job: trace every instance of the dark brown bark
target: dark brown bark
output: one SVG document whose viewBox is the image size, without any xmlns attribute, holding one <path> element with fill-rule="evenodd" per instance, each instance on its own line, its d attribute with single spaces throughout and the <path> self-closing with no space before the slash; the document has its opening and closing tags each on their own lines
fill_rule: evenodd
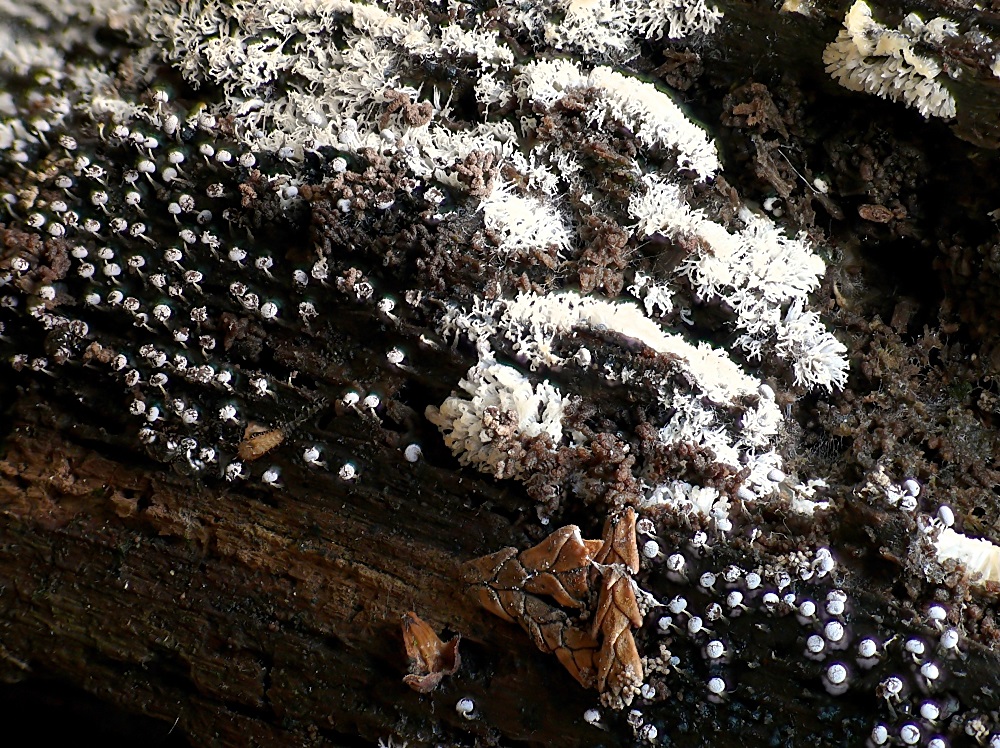
<svg viewBox="0 0 1000 748">
<path fill-rule="evenodd" d="M 70 684 L 126 711 L 155 717 L 161 737 L 171 729 L 197 745 L 355 745 L 398 733 L 411 739 L 457 744 L 476 737 L 570 746 L 593 739 L 593 730 L 580 719 L 591 700 L 552 658 L 542 657 L 516 627 L 500 624 L 466 600 L 457 576 L 458 563 L 523 536 L 505 517 L 482 507 L 484 501 L 506 502 L 494 487 L 424 463 L 409 465 L 388 449 L 384 469 L 352 485 L 304 471 L 285 474 L 285 487 L 276 493 L 203 486 L 78 442 L 72 435 L 73 427 L 45 404 L 14 409 L 0 472 L 3 523 L 0 574 L 3 584 L 2 677 L 7 683 L 39 680 Z M 420 696 L 401 682 L 408 668 L 399 625 L 407 610 L 415 610 L 436 628 L 461 632 L 463 668 L 428 696 Z M 465 721 L 453 708 L 460 697 L 474 698 L 478 718 Z"/>
</svg>

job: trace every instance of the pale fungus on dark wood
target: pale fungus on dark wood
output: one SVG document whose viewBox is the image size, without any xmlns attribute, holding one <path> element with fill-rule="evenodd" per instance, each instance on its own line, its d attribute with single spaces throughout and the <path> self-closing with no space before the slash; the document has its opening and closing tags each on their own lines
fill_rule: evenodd
<svg viewBox="0 0 1000 748">
<path fill-rule="evenodd" d="M 0 663 L 8 731 L 29 728 L 43 745 L 91 735 L 107 744 L 313 746 L 1000 745 L 1000 338 L 1000 168 L 1000 21 L 989 3 L 881 0 L 498 2 L 28 0 L 0 4 Z"/>
</svg>

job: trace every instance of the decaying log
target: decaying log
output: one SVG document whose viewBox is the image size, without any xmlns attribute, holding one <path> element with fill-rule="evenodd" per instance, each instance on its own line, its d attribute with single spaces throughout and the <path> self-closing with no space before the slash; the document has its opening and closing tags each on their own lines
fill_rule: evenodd
<svg viewBox="0 0 1000 748">
<path fill-rule="evenodd" d="M 106 393 L 88 365 L 106 366 L 117 349 L 139 341 L 139 328 L 94 320 L 105 341 L 63 371 L 0 375 L 0 680 L 42 712 L 54 708 L 43 694 L 58 693 L 68 714 L 99 704 L 113 714 L 148 717 L 108 736 L 204 746 L 367 745 L 626 745 L 636 737 L 625 713 L 605 712 L 597 727 L 583 719 L 597 698 L 561 666 L 582 674 L 593 662 L 572 653 L 595 649 L 603 616 L 595 616 L 593 631 L 543 655 L 519 627 L 480 610 L 467 596 L 461 565 L 503 549 L 530 549 L 548 534 L 536 510 L 565 466 L 540 462 L 526 487 L 460 467 L 422 416 L 424 405 L 440 406 L 476 358 L 469 347 L 450 351 L 425 317 L 396 308 L 394 317 L 340 299 L 313 325 L 264 327 L 237 308 L 222 281 L 203 283 L 211 304 L 229 312 L 213 331 L 248 371 L 256 365 L 277 384 L 275 400 L 260 399 L 265 422 L 223 434 L 252 469 L 274 459 L 281 479 L 228 483 L 222 474 L 194 475 L 172 447 L 157 455 L 138 444 L 123 392 Z M 790 552 L 794 537 L 836 540 L 858 620 L 874 632 L 938 636 L 920 617 L 936 594 L 955 601 L 951 621 L 977 637 L 947 659 L 965 680 L 948 693 L 969 712 L 993 713 L 988 690 L 999 691 L 995 584 L 974 586 L 953 563 L 930 582 L 910 575 L 927 557 L 905 555 L 916 523 L 859 501 L 860 510 L 841 511 L 856 485 L 878 468 L 912 469 L 950 501 L 970 532 L 997 532 L 997 467 L 985 457 L 996 445 L 996 245 L 981 223 L 965 236 L 964 212 L 986 221 L 990 149 L 997 145 L 999 82 L 986 66 L 987 52 L 948 41 L 948 61 L 963 72 L 949 82 L 962 104 L 956 121 L 921 123 L 886 102 L 841 90 L 822 71 L 822 49 L 836 34 L 849 3 L 815 0 L 807 13 L 776 13 L 772 3 L 720 2 L 728 25 L 690 50 L 652 42 L 635 66 L 660 82 L 689 90 L 690 107 L 714 128 L 723 120 L 728 172 L 714 186 L 719 204 L 732 182 L 749 198 L 782 198 L 797 229 L 828 234 L 831 251 L 826 313 L 850 345 L 855 378 L 848 390 L 821 402 L 781 403 L 801 416 L 789 434 L 799 468 L 819 460 L 830 470 L 835 512 L 812 523 L 744 507 L 736 522 L 761 522 L 768 535 L 698 556 L 700 549 L 655 547 L 650 565 L 679 549 L 704 563 L 684 577 Z M 668 646 L 642 660 L 658 681 L 647 713 L 682 745 L 829 744 L 867 739 L 873 707 L 866 691 L 823 702 L 824 673 L 800 657 L 806 636 L 786 603 L 785 619 L 734 618 L 727 642 L 741 649 L 740 698 L 705 698 L 709 669 L 694 651 L 695 675 L 676 673 Z M 316 184 L 302 184 L 303 212 L 273 222 L 277 197 L 264 198 L 260 171 L 238 185 L 244 208 L 257 220 L 251 237 L 302 262 L 317 247 L 358 246 L 357 263 L 374 277 L 384 269 L 379 252 L 403 254 L 426 238 L 419 222 L 345 228 L 335 223 L 337 198 L 316 166 Z M 620 661 L 638 659 L 633 628 L 645 655 L 673 630 L 635 600 L 631 576 L 613 568 L 588 580 L 607 608 L 619 598 Z M 461 666 L 424 694 L 403 683 L 410 664 L 399 626 L 411 610 L 445 640 L 461 635 Z M 596 219 L 584 227 L 592 244 L 576 269 L 586 290 L 621 291 L 625 233 Z M 637 485 L 620 439 L 611 435 L 590 453 L 576 456 L 633 502 Z M 418 269 L 440 285 L 496 281 L 467 257 L 440 252 Z M 2 226 L 2 259 L 30 249 L 54 275 L 69 245 Z M 909 4 L 999 33 L 997 14 L 956 1 Z M 584 575 L 567 585 L 552 574 L 529 583 L 574 613 L 583 608 Z M 320 471 L 298 458 L 305 443 L 292 438 L 303 427 L 329 447 Z M 381 387 L 388 426 L 342 393 Z M 631 413 L 640 395 L 621 389 L 600 393 L 602 414 Z M 597 537 L 607 513 L 562 506 L 586 537 Z M 485 163 L 475 154 L 459 170 L 470 195 L 483 195 Z M 381 280 L 388 292 L 403 295 L 413 269 L 405 258 Z M 829 131 L 808 121 L 845 113 L 844 138 L 825 146 Z M 695 470 L 705 455 L 693 451 L 645 458 Z M 410 126 L 425 123 L 425 110 L 400 98 L 385 118 L 400 111 Z M 3 353 L 29 343 L 51 356 L 58 343 L 18 332 Z M 587 144 L 611 182 L 620 155 Z M 664 604 L 682 581 L 642 580 Z M 355 179 L 392 182 L 391 167 L 382 161 Z M 395 344 L 407 349 L 406 367 L 388 368 L 383 354 Z M 669 269 L 689 250 L 680 243 L 652 260 Z M 592 329 L 579 333 L 599 356 L 610 336 Z M 839 176 L 840 195 L 812 186 L 826 170 Z M 723 336 L 710 308 L 697 320 L 708 336 Z M 640 571 L 634 544 L 610 561 Z M 461 217 L 452 244 L 468 241 L 474 216 Z M 419 440 L 426 459 L 402 458 L 410 439 Z M 536 282 L 525 275 L 504 281 L 511 292 Z M 689 538 L 692 527 L 663 519 L 668 529 Z M 533 266 L 552 269 L 553 257 L 540 252 Z M 356 456 L 361 475 L 337 472 Z M 958 174 L 955 162 L 975 171 L 978 183 Z M 604 386 L 580 376 L 582 390 Z M 455 709 L 468 698 L 475 711 Z"/>
<path fill-rule="evenodd" d="M 3 680 L 69 683 L 127 712 L 149 715 L 193 744 L 352 745 L 394 735 L 460 744 L 472 735 L 573 745 L 588 741 L 592 729 L 579 719 L 589 702 L 583 692 L 515 629 L 496 625 L 467 601 L 457 576 L 459 563 L 520 533 L 500 514 L 475 506 L 484 501 L 511 506 L 501 491 L 434 466 L 402 464 L 347 487 L 304 471 L 287 475 L 281 492 L 217 490 L 105 453 L 73 438 L 73 426 L 42 405 L 12 411 L 0 482 L 3 522 L 0 575 L 3 585 Z M 439 627 L 462 634 L 463 667 L 429 695 L 419 696 L 401 681 L 408 668 L 399 622 L 411 608 Z M 460 697 L 474 698 L 479 720 L 465 721 L 453 708 Z M 521 697 L 527 688 L 534 695 L 529 705 Z"/>
</svg>

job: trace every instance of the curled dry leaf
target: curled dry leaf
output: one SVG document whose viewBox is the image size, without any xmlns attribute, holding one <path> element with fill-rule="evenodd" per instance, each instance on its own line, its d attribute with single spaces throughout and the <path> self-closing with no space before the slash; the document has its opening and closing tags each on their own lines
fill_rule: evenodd
<svg viewBox="0 0 1000 748">
<path fill-rule="evenodd" d="M 551 596 L 560 605 L 581 609 L 586 606 L 589 589 L 588 581 L 589 565 L 603 544 L 599 541 L 581 539 L 579 528 L 574 525 L 568 525 L 554 532 L 539 544 L 522 552 L 518 558 L 529 575 L 525 581 L 525 590 L 534 594 Z"/>
<path fill-rule="evenodd" d="M 523 569 L 516 558 L 517 552 L 515 548 L 509 547 L 492 554 L 475 559 L 465 564 L 462 569 L 462 577 L 482 607 L 500 617 L 515 623 L 523 613 L 523 601 L 519 598 L 525 577 Z"/>
<path fill-rule="evenodd" d="M 639 687 L 643 678 L 643 667 L 632 633 L 632 628 L 641 626 L 643 620 L 637 602 L 632 574 L 638 571 L 639 565 L 635 530 L 636 516 L 633 508 L 628 508 L 623 514 L 606 522 L 603 535 L 603 545 L 596 557 L 595 573 L 600 575 L 600 590 L 597 608 L 590 631 L 593 638 L 601 637 L 601 647 L 595 658 L 597 689 L 615 701 L 630 702 L 632 693 Z"/>
<path fill-rule="evenodd" d="M 589 576 L 591 563 L 603 544 L 599 541 L 583 540 L 577 526 L 569 525 L 557 530 L 539 544 L 520 553 L 511 547 L 471 561 L 463 567 L 462 576 L 472 593 L 484 608 L 506 620 L 518 622 L 542 651 L 555 654 L 568 671 L 586 688 L 594 685 L 594 658 L 598 644 L 590 633 L 575 626 L 565 611 L 543 600 L 541 596 L 549 597 L 559 605 L 578 610 L 586 609 L 590 593 Z"/>
<path fill-rule="evenodd" d="M 601 546 L 594 559 L 596 563 L 605 565 L 616 564 L 625 565 L 633 575 L 639 571 L 639 555 L 636 538 L 636 514 L 634 509 L 629 507 L 622 514 L 615 518 L 609 517 L 606 521 L 602 536 Z"/>
<path fill-rule="evenodd" d="M 600 650 L 595 657 L 597 688 L 602 693 L 608 692 L 612 697 L 623 698 L 624 693 L 641 685 L 643 677 L 643 667 L 632 633 L 632 627 L 639 627 L 642 622 L 634 591 L 632 579 L 619 568 L 613 568 L 605 572 L 592 632 L 594 638 L 599 632 L 602 643 Z"/>
<path fill-rule="evenodd" d="M 419 693 L 427 693 L 433 690 L 445 675 L 450 675 L 456 672 L 460 665 L 460 658 L 458 647 L 461 637 L 457 635 L 447 643 L 443 642 L 429 625 L 411 611 L 404 616 L 402 626 L 404 643 L 410 662 L 410 673 L 403 678 L 404 682 Z"/>
<path fill-rule="evenodd" d="M 643 668 L 631 631 L 642 623 L 632 576 L 640 567 L 635 531 L 636 517 L 634 510 L 630 508 L 614 519 L 608 518 L 601 541 L 583 539 L 577 526 L 569 525 L 557 530 L 537 545 L 519 553 L 512 547 L 474 560 L 464 565 L 462 575 L 472 593 L 484 608 L 506 620 L 519 623 L 542 651 L 553 653 L 583 687 L 595 687 L 617 703 L 629 701 L 643 679 Z M 599 590 L 597 609 L 589 630 L 578 626 L 563 608 L 584 612 L 591 600 L 591 589 L 596 586 Z M 555 606 L 542 598 L 551 598 Z"/>
<path fill-rule="evenodd" d="M 277 447 L 284 441 L 285 433 L 282 429 L 269 429 L 255 423 L 249 423 L 245 429 L 243 437 L 238 446 L 238 453 L 240 458 L 247 461 L 254 461 Z"/>
<path fill-rule="evenodd" d="M 587 606 L 590 588 L 588 580 L 590 565 L 601 546 L 601 541 L 584 540 L 577 525 L 568 525 L 556 531 L 539 544 L 519 553 L 513 548 L 507 548 L 469 562 L 463 566 L 462 579 L 469 585 L 479 601 L 486 609 L 507 620 L 517 620 L 523 613 L 523 603 L 511 592 L 524 592 L 552 597 L 559 605 L 580 610 Z"/>
</svg>

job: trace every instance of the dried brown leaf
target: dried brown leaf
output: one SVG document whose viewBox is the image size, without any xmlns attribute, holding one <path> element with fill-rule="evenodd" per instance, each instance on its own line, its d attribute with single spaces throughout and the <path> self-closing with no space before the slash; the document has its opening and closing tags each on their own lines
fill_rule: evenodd
<svg viewBox="0 0 1000 748">
<path fill-rule="evenodd" d="M 631 630 L 626 629 L 613 639 L 605 638 L 594 658 L 596 673 L 596 687 L 602 694 L 608 693 L 617 698 L 621 698 L 623 693 L 638 687 L 642 683 L 643 677 L 642 662 L 637 650 Z"/>
<path fill-rule="evenodd" d="M 593 560 L 600 564 L 623 564 L 634 574 L 639 571 L 639 556 L 635 531 L 636 521 L 636 515 L 633 508 L 629 507 L 619 516 L 614 518 L 609 517 L 605 524 L 602 537 L 602 547 Z"/>
<path fill-rule="evenodd" d="M 539 595 L 548 595 L 561 605 L 568 607 L 581 609 L 586 607 L 586 600 L 589 590 L 588 576 L 590 571 L 585 568 L 579 568 L 559 575 L 546 573 L 533 576 L 525 580 L 524 589 L 532 594 Z"/>
<path fill-rule="evenodd" d="M 479 584 L 470 587 L 470 591 L 476 598 L 480 605 L 488 611 L 508 621 L 513 622 L 517 621 L 516 617 L 507 611 L 498 593 L 491 586 L 484 584 Z"/>
<path fill-rule="evenodd" d="M 536 546 L 521 552 L 518 557 L 525 570 L 534 573 L 525 580 L 525 589 L 533 594 L 548 595 L 561 605 L 579 609 L 586 607 L 589 590 L 588 574 L 591 563 L 602 544 L 597 541 L 589 541 L 582 538 L 578 526 L 569 525 L 557 530 Z"/>
<path fill-rule="evenodd" d="M 594 567 L 601 576 L 601 586 L 597 609 L 592 623 L 591 634 L 595 640 L 600 633 L 601 647 L 595 658 L 596 684 L 599 691 L 609 693 L 616 698 L 622 698 L 623 693 L 642 682 L 643 668 L 631 629 L 642 625 L 642 620 L 631 575 L 638 571 L 638 553 L 635 532 L 636 515 L 633 509 L 628 508 L 621 516 L 606 522 L 603 537 L 604 544 L 595 560 L 601 567 Z"/>
<path fill-rule="evenodd" d="M 535 546 L 519 553 L 519 559 L 526 570 L 537 572 L 563 572 L 587 566 L 603 544 L 601 541 L 587 541 L 582 538 L 579 529 L 576 525 L 567 525 L 557 530 Z"/>
<path fill-rule="evenodd" d="M 443 677 L 455 673 L 459 667 L 461 659 L 458 650 L 460 635 L 456 636 L 445 644 L 430 626 L 411 611 L 404 616 L 402 623 L 404 645 L 410 662 L 410 674 L 404 677 L 404 682 L 419 693 L 427 693 L 434 689 Z"/>
<path fill-rule="evenodd" d="M 503 565 L 509 560 L 517 556 L 517 549 L 508 547 L 494 553 L 474 559 L 463 564 L 461 571 L 461 578 L 467 584 L 473 585 L 493 582 Z"/>
<path fill-rule="evenodd" d="M 540 650 L 554 654 L 581 685 L 609 692 L 616 698 L 642 681 L 642 666 L 632 634 L 632 627 L 642 623 L 631 575 L 639 569 L 635 531 L 636 514 L 631 508 L 605 524 L 603 540 L 584 540 L 577 525 L 561 527 L 537 545 L 518 554 L 512 547 L 472 561 L 463 566 L 462 577 L 483 607 L 506 620 L 518 622 Z M 590 631 L 576 626 L 564 610 L 542 599 L 547 598 L 566 608 L 585 609 L 589 601 L 592 587 L 599 578 L 601 583 L 598 606 Z"/>
<path fill-rule="evenodd" d="M 598 643 L 587 632 L 577 628 L 567 626 L 562 629 L 562 644 L 553 651 L 563 665 L 584 688 L 591 688 L 595 686 L 595 658 L 598 652 Z"/>
<path fill-rule="evenodd" d="M 614 638 L 619 632 L 630 626 L 638 628 L 642 625 L 642 615 L 639 609 L 631 577 L 623 571 L 621 567 L 609 567 L 602 580 L 602 587 L 597 609 L 592 624 L 592 633 L 595 637 L 598 631 Z"/>
</svg>

